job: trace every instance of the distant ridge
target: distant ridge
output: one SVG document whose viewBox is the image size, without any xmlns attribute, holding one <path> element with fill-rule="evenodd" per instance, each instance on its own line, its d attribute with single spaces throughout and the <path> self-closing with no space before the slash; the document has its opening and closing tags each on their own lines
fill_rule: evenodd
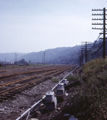
<svg viewBox="0 0 107 120">
<path fill-rule="evenodd" d="M 18 53 L 14 52 L 16 53 L 0 53 L 0 60 L 3 61 L 14 62 L 15 58 L 15 54 L 17 54 L 17 60 L 19 60 L 21 56 L 25 55 L 25 53 Z"/>
<path fill-rule="evenodd" d="M 28 54 L 22 53 L 17 53 L 18 57 L 17 55 L 17 60 L 25 59 L 25 60 L 29 62 L 29 61 L 31 62 L 43 64 L 44 62 L 48 64 L 79 64 L 79 60 L 78 60 L 79 58 L 81 46 L 76 46 L 72 47 L 61 47 L 53 49 L 48 49 L 44 51 L 36 52 L 26 53 Z M 3 61 L 10 61 L 14 62 L 15 58 L 15 53 L 0 53 L 0 60 Z"/>
<path fill-rule="evenodd" d="M 53 49 L 49 49 L 44 51 L 36 52 L 29 53 L 22 56 L 21 57 L 20 59 L 25 59 L 25 60 L 37 63 L 44 63 L 44 62 L 48 64 L 79 64 L 79 57 L 81 53 L 80 52 L 81 46 L 75 46 L 73 47 L 62 47 Z"/>
<path fill-rule="evenodd" d="M 43 63 L 48 64 L 78 64 L 78 65 L 80 64 L 81 54 L 81 47 L 79 44 L 78 46 L 70 47 L 60 47 L 52 49 L 48 49 L 44 51 L 34 52 L 24 54 L 26 53 L 0 53 L 0 60 L 3 61 L 14 62 L 15 60 L 16 59 L 17 61 L 23 59 L 24 59 L 28 62 L 30 62 L 38 64 L 45 64 Z M 103 45 L 101 48 L 101 46 L 103 42 L 104 41 L 100 39 L 96 42 L 95 46 L 93 41 L 92 46 L 94 45 L 94 46 L 91 50 L 90 56 L 90 60 L 93 59 L 100 57 L 102 57 L 103 53 Z M 106 56 L 107 54 L 107 38 L 106 40 Z M 15 59 L 15 54 L 17 54 L 17 59 L 16 57 Z M 100 48 L 102 49 L 99 49 Z"/>
</svg>

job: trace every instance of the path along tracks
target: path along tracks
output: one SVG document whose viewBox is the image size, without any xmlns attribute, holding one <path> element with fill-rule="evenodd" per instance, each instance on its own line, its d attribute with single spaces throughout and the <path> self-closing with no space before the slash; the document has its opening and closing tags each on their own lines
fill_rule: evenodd
<svg viewBox="0 0 107 120">
<path fill-rule="evenodd" d="M 34 86 L 39 83 L 44 81 L 50 78 L 52 78 L 52 77 L 62 73 L 65 71 L 66 71 L 70 70 L 74 68 L 74 66 L 58 66 L 54 67 L 45 69 L 44 68 L 40 70 L 41 69 L 37 70 L 33 70 L 32 72 L 30 71 L 23 71 L 22 73 L 22 71 L 18 73 L 14 72 L 14 74 L 10 73 L 12 74 L 3 74 L 0 76 L 1 78 L 11 76 L 21 74 L 30 73 L 34 72 L 33 73 L 39 72 L 38 73 L 40 72 L 40 74 L 29 76 L 31 77 L 26 77 L 21 79 L 15 80 L 1 84 L 0 85 L 0 101 L 3 101 L 4 99 L 8 99 L 8 98 L 13 96 L 18 93 L 19 93 L 24 90 Z"/>
</svg>

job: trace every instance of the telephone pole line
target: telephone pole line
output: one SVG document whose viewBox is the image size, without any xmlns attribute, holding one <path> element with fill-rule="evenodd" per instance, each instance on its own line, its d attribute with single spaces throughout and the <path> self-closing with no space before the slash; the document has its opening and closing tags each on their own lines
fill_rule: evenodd
<svg viewBox="0 0 107 120">
<path fill-rule="evenodd" d="M 89 59 L 89 52 L 91 48 L 91 42 L 89 42 L 85 41 L 87 42 L 82 42 L 81 45 L 81 63 L 82 65 L 85 61 L 85 64 Z"/>
<path fill-rule="evenodd" d="M 45 64 L 45 50 L 44 52 L 44 66 Z"/>
<path fill-rule="evenodd" d="M 92 25 L 103 25 L 103 28 L 95 28 L 97 27 L 91 29 L 102 30 L 103 30 L 103 33 L 100 34 L 103 34 L 103 58 L 105 58 L 105 44 L 106 34 L 105 36 L 106 32 L 106 24 L 107 26 L 106 21 L 107 20 L 106 17 L 107 13 L 106 15 L 106 9 L 104 8 L 102 9 L 92 9 L 92 11 L 103 11 L 103 13 L 101 14 L 96 13 L 98 14 L 91 14 L 94 16 L 103 16 L 103 18 L 95 18 L 91 20 L 103 20 L 103 23 L 92 23 Z"/>
<path fill-rule="evenodd" d="M 106 25 L 106 21 L 105 23 L 106 19 L 106 9 L 104 7 L 103 12 L 103 58 L 105 58 L 105 36 L 106 32 L 105 34 Z"/>
</svg>

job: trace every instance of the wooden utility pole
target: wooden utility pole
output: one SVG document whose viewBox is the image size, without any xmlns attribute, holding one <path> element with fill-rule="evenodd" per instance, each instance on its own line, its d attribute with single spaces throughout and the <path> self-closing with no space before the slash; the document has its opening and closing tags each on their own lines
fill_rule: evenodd
<svg viewBox="0 0 107 120">
<path fill-rule="evenodd" d="M 81 43 L 81 56 L 82 56 L 81 58 L 83 59 L 81 59 L 81 63 L 83 64 L 85 62 L 86 63 L 89 60 L 88 58 L 90 57 L 88 57 L 89 56 L 89 52 L 91 48 L 91 42 L 87 42 L 87 41 L 86 42 L 83 42 Z M 85 61 L 84 61 L 85 60 Z"/>
<path fill-rule="evenodd" d="M 87 63 L 87 41 L 85 44 L 85 63 Z"/>
<path fill-rule="evenodd" d="M 106 25 L 105 20 L 106 22 L 106 15 L 105 17 L 106 11 L 104 7 L 103 10 L 103 57 L 105 60 L 105 33 Z"/>
<path fill-rule="evenodd" d="M 45 50 L 44 52 L 44 66 L 45 64 Z"/>
<path fill-rule="evenodd" d="M 80 64 L 81 66 L 83 63 L 83 49 L 81 47 L 81 53 Z"/>
<path fill-rule="evenodd" d="M 93 28 L 91 29 L 102 30 L 103 30 L 103 33 L 100 34 L 103 34 L 103 57 L 105 60 L 105 53 L 106 55 L 105 50 L 105 43 L 106 35 L 105 37 L 106 31 L 106 24 L 107 26 L 106 21 L 107 20 L 106 17 L 107 13 L 106 15 L 106 9 L 104 8 L 102 9 L 92 9 L 92 11 L 103 11 L 103 14 L 91 14 L 95 16 L 96 16 L 100 15 L 98 16 L 103 16 L 103 18 L 95 18 L 91 20 L 103 20 L 103 23 L 92 23 L 92 25 L 103 25 L 103 28 L 95 28 L 97 27 Z"/>
</svg>

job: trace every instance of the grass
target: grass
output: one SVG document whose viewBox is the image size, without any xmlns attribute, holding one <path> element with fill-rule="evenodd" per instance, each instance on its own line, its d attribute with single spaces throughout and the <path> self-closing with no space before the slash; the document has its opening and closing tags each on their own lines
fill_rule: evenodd
<svg viewBox="0 0 107 120">
<path fill-rule="evenodd" d="M 52 78 L 52 82 L 59 82 L 59 79 L 55 78 Z"/>
<path fill-rule="evenodd" d="M 67 78 L 67 80 L 71 82 L 72 80 L 72 82 L 77 80 L 78 78 L 78 76 L 75 77 L 71 75 L 70 74 Z"/>
<path fill-rule="evenodd" d="M 4 66 L 0 67 L 0 70 L 11 69 L 17 68 L 21 68 L 25 66 L 12 65 L 6 65 L 8 66 Z"/>
<path fill-rule="evenodd" d="M 83 74 L 80 79 L 81 79 L 82 83 L 81 85 L 75 88 L 74 93 L 76 93 L 73 98 L 71 96 L 70 100 L 71 98 L 73 102 L 73 106 L 76 106 L 73 109 L 72 113 L 80 120 L 107 120 L 107 68 L 105 67 L 107 64 L 107 57 L 105 60 L 101 58 L 90 61 L 83 66 Z"/>
<path fill-rule="evenodd" d="M 29 66 L 24 65 L 26 66 L 22 65 L 23 66 L 17 65 L 10 65 L 2 66 L 1 65 L 0 70 L 12 69 L 17 68 L 21 68 L 32 67 L 45 66 L 41 64 L 29 64 Z"/>
</svg>

